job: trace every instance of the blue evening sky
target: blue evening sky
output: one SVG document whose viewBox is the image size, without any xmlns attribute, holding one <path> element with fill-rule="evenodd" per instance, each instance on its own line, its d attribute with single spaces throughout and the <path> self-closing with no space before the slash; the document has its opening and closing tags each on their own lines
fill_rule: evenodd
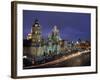
<svg viewBox="0 0 100 80">
<path fill-rule="evenodd" d="M 88 13 L 79 13 L 63 12 L 57 12 L 45 11 L 41 11 L 27 10 L 23 10 L 23 36 L 25 39 L 28 34 L 29 33 L 30 33 L 32 26 L 33 22 L 34 24 L 35 19 L 38 19 L 41 26 L 41 29 L 42 35 L 45 39 L 51 31 L 55 25 L 57 26 L 60 32 L 60 35 L 62 39 L 67 40 L 71 40 L 75 41 L 79 39 L 79 38 L 83 40 L 89 40 L 90 42 L 91 34 L 91 15 Z"/>
</svg>

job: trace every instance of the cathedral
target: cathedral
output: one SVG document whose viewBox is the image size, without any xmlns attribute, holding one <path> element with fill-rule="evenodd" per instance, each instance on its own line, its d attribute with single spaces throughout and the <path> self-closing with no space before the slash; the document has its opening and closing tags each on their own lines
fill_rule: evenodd
<svg viewBox="0 0 100 80">
<path fill-rule="evenodd" d="M 35 20 L 33 24 L 30 32 L 27 37 L 26 43 L 24 44 L 28 44 L 28 41 L 30 45 L 26 46 L 28 45 L 24 46 L 24 50 L 22 51 L 24 51 L 24 55 L 28 55 L 32 57 L 39 56 L 41 56 L 45 54 L 46 55 L 50 55 L 51 54 L 55 55 L 60 54 L 61 50 L 64 46 L 64 41 L 61 39 L 59 30 L 56 25 L 55 25 L 51 31 L 52 32 L 48 34 L 47 39 L 43 39 L 41 32 L 42 32 L 41 29 L 41 25 L 40 25 L 38 20 Z"/>
</svg>

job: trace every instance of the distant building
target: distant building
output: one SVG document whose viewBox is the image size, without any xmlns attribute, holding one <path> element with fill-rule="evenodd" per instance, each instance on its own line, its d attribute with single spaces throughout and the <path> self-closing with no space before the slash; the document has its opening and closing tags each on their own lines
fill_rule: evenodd
<svg viewBox="0 0 100 80">
<path fill-rule="evenodd" d="M 89 41 L 83 41 L 79 42 L 77 41 L 75 45 L 77 47 L 75 48 L 82 49 L 86 49 L 90 47 L 91 46 Z"/>
</svg>

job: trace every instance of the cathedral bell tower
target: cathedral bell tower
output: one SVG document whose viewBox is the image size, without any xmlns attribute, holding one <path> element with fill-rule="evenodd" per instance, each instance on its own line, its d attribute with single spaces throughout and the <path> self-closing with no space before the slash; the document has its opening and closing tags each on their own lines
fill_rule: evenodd
<svg viewBox="0 0 100 80">
<path fill-rule="evenodd" d="M 33 46 L 37 46 L 38 45 L 39 46 L 41 42 L 41 30 L 40 25 L 38 20 L 35 20 L 35 21 L 32 26 L 32 32 L 31 30 L 32 36 L 32 44 Z"/>
</svg>

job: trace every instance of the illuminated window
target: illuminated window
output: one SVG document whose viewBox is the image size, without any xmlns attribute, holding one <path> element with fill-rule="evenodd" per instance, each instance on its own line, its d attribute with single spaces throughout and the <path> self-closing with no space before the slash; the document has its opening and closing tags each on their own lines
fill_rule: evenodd
<svg viewBox="0 0 100 80">
<path fill-rule="evenodd" d="M 39 24 L 35 24 L 35 27 L 39 26 L 37 25 Z"/>
<path fill-rule="evenodd" d="M 35 35 L 36 34 L 39 32 L 35 31 Z"/>
</svg>

